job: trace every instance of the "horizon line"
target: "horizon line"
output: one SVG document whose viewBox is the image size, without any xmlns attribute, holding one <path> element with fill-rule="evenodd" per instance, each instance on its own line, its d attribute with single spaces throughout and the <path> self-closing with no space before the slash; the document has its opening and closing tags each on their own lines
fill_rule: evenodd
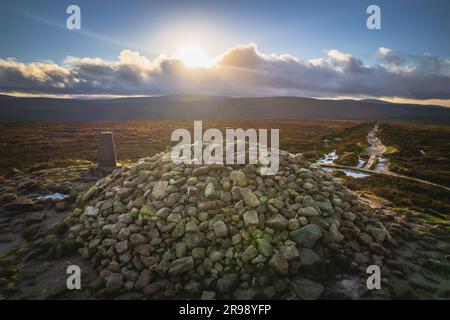
<svg viewBox="0 0 450 320">
<path fill-rule="evenodd" d="M 225 98 L 235 99 L 256 98 L 264 99 L 265 98 L 298 98 L 318 100 L 327 100 L 344 101 L 348 100 L 353 101 L 395 104 L 412 105 L 418 105 L 436 107 L 450 108 L 450 100 L 443 100 L 437 99 L 423 100 L 403 98 L 393 97 L 360 97 L 362 98 L 342 96 L 334 97 L 322 97 L 287 95 L 259 95 L 239 96 L 215 95 L 191 93 L 186 93 L 159 95 L 123 95 L 115 94 L 93 95 L 86 95 L 52 94 L 48 94 L 13 92 L 0 92 L 0 96 L 4 96 L 14 98 L 32 99 L 35 98 L 71 100 L 85 100 L 83 101 L 94 100 L 135 99 L 142 98 L 153 98 L 176 97 L 192 97 Z"/>
</svg>

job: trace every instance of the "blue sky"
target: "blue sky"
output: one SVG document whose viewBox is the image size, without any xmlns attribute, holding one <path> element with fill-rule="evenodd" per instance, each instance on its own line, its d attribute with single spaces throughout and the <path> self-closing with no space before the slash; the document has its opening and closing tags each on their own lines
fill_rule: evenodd
<svg viewBox="0 0 450 320">
<path fill-rule="evenodd" d="M 431 70 L 423 64 L 433 65 L 433 73 L 450 77 L 447 71 L 450 55 L 450 18 L 450 1 L 442 0 L 370 0 L 338 1 L 334 0 L 278 1 L 231 0 L 223 1 L 149 1 L 138 0 L 116 1 L 54 0 L 26 1 L 22 0 L 8 1 L 2 0 L 0 7 L 0 59 L 28 64 L 37 62 L 54 63 L 57 67 L 66 65 L 67 57 L 88 58 L 99 58 L 105 61 L 116 61 L 123 50 L 137 52 L 151 62 L 162 54 L 173 58 L 185 47 L 193 44 L 202 48 L 209 58 L 221 55 L 233 48 L 254 43 L 258 47 L 251 52 L 266 63 L 270 54 L 288 54 L 306 64 L 311 59 L 328 59 L 330 63 L 327 67 L 339 71 L 337 55 L 329 55 L 332 49 L 342 54 L 349 54 L 358 61 L 373 67 L 373 73 L 378 70 L 380 48 L 389 48 L 389 57 L 384 57 L 384 63 L 390 62 L 385 71 L 394 75 L 389 79 L 395 84 L 395 73 L 408 71 L 410 67 L 421 66 L 417 73 Z M 392 92 L 386 89 L 373 91 L 363 88 L 359 91 L 337 89 L 329 94 L 316 90 L 303 90 L 305 86 L 295 86 L 289 78 L 286 87 L 269 86 L 274 94 L 306 94 L 320 96 L 384 96 L 393 98 L 430 99 L 447 99 L 447 92 L 426 91 L 421 94 L 414 93 L 417 80 L 408 77 L 401 78 L 408 82 L 400 91 Z M 78 4 L 81 9 L 82 31 L 75 31 L 66 29 L 66 7 L 71 4 Z M 367 30 L 366 25 L 366 9 L 371 3 L 381 6 L 382 30 Z M 1 92 L 20 91 L 19 80 L 0 87 Z M 4 62 L 8 70 L 2 74 L 23 73 L 20 67 Z M 30 86 L 29 91 L 39 93 L 43 84 Z M 153 83 L 148 93 L 155 94 L 161 85 Z M 279 68 L 282 64 L 290 63 L 281 58 L 273 63 Z M 115 80 L 109 79 L 107 93 L 111 93 Z M 437 78 L 438 86 L 445 87 L 447 79 Z M 264 90 L 249 90 L 248 95 L 258 95 Z M 82 82 L 99 82 L 94 79 L 82 78 Z M 384 79 L 384 73 L 377 73 L 378 79 Z M 80 86 L 72 92 L 82 93 Z M 80 68 L 81 62 L 75 60 L 76 67 Z M 326 66 L 321 62 L 320 74 Z M 353 70 L 349 59 L 347 69 Z M 227 89 L 231 86 L 222 83 L 222 87 Z M 266 74 L 273 66 L 266 66 Z M 147 93 L 146 89 L 142 89 L 139 94 Z M 424 63 L 423 55 L 429 56 Z"/>
<path fill-rule="evenodd" d="M 378 47 L 387 47 L 396 51 L 412 53 L 430 53 L 442 56 L 450 56 L 450 42 L 448 38 L 450 31 L 450 1 L 441 0 L 422 1 L 414 0 L 367 1 L 363 0 L 349 1 L 201 1 L 60 1 L 29 1 L 2 1 L 0 13 L 0 37 L 3 42 L 0 52 L 1 58 L 12 57 L 28 61 L 52 59 L 58 62 L 68 55 L 79 56 L 96 56 L 108 59 L 115 58 L 123 48 L 136 49 L 150 57 L 163 53 L 170 54 L 170 46 L 161 41 L 160 37 L 171 36 L 186 28 L 186 35 L 195 38 L 206 32 L 209 41 L 214 42 L 211 54 L 219 54 L 229 47 L 254 42 L 262 51 L 270 53 L 287 53 L 306 59 L 318 57 L 324 50 L 337 49 L 370 61 Z M 69 4 L 78 4 L 82 11 L 82 31 L 107 38 L 102 40 L 65 29 L 66 9 Z M 369 31 L 365 25 L 366 15 L 365 10 L 369 4 L 378 4 L 382 11 L 382 31 Z M 44 23 L 38 19 L 50 21 L 61 28 Z"/>
</svg>

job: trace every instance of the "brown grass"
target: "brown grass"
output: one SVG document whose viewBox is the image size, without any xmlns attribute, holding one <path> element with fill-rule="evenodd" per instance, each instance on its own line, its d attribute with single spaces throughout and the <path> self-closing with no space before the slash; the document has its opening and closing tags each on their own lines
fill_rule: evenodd
<svg viewBox="0 0 450 320">
<path fill-rule="evenodd" d="M 430 181 L 448 186 L 450 186 L 450 127 L 425 125 L 389 124 L 383 124 L 379 135 L 385 145 L 398 152 L 394 152 L 388 155 L 391 170 L 402 174 Z M 419 149 L 426 152 L 423 156 L 419 151 Z"/>
<path fill-rule="evenodd" d="M 193 129 L 193 121 L 123 121 L 121 122 L 80 122 L 58 123 L 22 123 L 0 124 L 0 165 L 2 174 L 9 172 L 13 168 L 22 169 L 38 163 L 45 165 L 44 163 L 50 162 L 49 166 L 63 164 L 65 159 L 89 160 L 93 162 L 97 161 L 98 138 L 101 131 L 113 131 L 115 139 L 118 159 L 122 161 L 130 160 L 134 161 L 145 156 L 149 156 L 162 151 L 171 145 L 170 136 L 172 131 L 177 128 Z M 228 127 L 233 128 L 255 128 L 280 129 L 280 144 L 282 148 L 294 153 L 303 152 L 307 158 L 314 158 L 321 156 L 324 148 L 323 139 L 327 136 L 342 135 L 347 128 L 355 127 L 359 122 L 343 121 L 308 121 L 286 120 L 260 120 L 254 121 L 237 120 L 233 121 L 203 121 L 204 129 L 215 127 L 223 130 Z"/>
</svg>

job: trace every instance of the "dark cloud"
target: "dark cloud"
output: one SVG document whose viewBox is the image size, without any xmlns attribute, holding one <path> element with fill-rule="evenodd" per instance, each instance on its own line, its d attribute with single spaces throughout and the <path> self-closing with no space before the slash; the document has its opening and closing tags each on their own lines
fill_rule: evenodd
<svg viewBox="0 0 450 320">
<path fill-rule="evenodd" d="M 182 61 L 162 56 L 152 61 L 136 52 L 123 49 L 117 61 L 108 61 L 97 58 L 84 58 L 68 57 L 62 65 L 51 63 L 24 63 L 11 59 L 0 59 L 0 92 L 21 92 L 25 93 L 98 95 L 103 94 L 132 95 L 148 95 L 190 93 L 201 93 L 240 96 L 269 95 L 294 95 L 324 97 L 344 96 L 367 97 L 394 97 L 418 99 L 450 99 L 450 60 L 428 54 L 420 55 L 400 54 L 386 48 L 379 48 L 377 56 L 379 61 L 373 66 L 365 65 L 362 60 L 335 50 L 330 50 L 325 58 L 309 60 L 300 60 L 290 55 L 268 55 L 260 52 L 254 43 L 233 48 L 224 53 L 211 68 L 188 68 Z"/>
</svg>

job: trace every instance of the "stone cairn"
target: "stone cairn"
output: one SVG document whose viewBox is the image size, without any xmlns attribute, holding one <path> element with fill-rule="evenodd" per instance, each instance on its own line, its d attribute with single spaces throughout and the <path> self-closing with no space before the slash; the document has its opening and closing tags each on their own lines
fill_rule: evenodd
<svg viewBox="0 0 450 320">
<path fill-rule="evenodd" d="M 294 155 L 280 150 L 280 170 L 273 176 L 260 175 L 260 165 L 175 165 L 170 160 L 170 153 L 162 153 L 140 160 L 131 166 L 119 168 L 100 180 L 77 199 L 78 207 L 68 216 L 68 236 L 80 245 L 79 251 L 84 258 L 90 259 L 99 272 L 98 295 L 114 295 L 131 292 L 150 299 L 167 298 L 225 298 L 248 299 L 260 298 L 279 299 L 293 298 L 310 299 L 323 298 L 327 288 L 326 283 L 339 273 L 365 274 L 368 265 L 382 261 L 383 257 L 390 254 L 388 247 L 391 238 L 372 210 L 330 173 L 305 160 L 301 154 Z"/>
</svg>

